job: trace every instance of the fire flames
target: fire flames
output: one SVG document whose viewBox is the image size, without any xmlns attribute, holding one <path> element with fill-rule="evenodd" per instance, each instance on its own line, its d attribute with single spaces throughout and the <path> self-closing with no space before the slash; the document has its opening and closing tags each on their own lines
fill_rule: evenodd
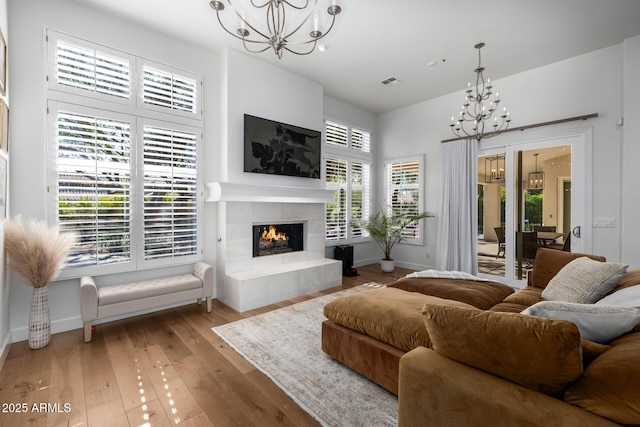
<svg viewBox="0 0 640 427">
<path fill-rule="evenodd" d="M 264 240 L 276 241 L 279 240 L 287 240 L 287 238 L 286 234 L 282 232 L 278 232 L 275 226 L 271 224 L 267 230 L 266 226 L 261 235 L 261 238 Z"/>
</svg>

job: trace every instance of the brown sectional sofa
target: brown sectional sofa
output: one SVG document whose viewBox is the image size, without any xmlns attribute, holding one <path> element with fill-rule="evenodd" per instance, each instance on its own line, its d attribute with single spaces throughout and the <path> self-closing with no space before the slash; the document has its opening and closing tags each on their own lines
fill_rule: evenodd
<svg viewBox="0 0 640 427">
<path fill-rule="evenodd" d="M 569 262 L 583 256 L 604 262 L 602 257 L 540 248 L 526 287 L 514 292 L 512 288 L 500 283 L 442 279 L 402 279 L 384 288 L 361 292 L 336 299 L 325 307 L 326 320 L 322 326 L 322 347 L 324 352 L 399 396 L 399 425 L 406 426 L 490 425 L 494 426 L 535 425 L 563 426 L 640 425 L 640 327 L 605 345 L 582 339 L 576 326 L 569 321 L 548 319 L 518 314 L 524 309 L 543 300 L 542 294 L 549 281 Z M 640 284 L 640 268 L 628 271 L 614 291 Z"/>
</svg>

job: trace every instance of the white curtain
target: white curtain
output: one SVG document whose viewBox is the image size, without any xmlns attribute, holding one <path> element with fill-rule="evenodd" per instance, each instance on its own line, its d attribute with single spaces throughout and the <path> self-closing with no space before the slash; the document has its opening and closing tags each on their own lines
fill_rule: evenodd
<svg viewBox="0 0 640 427">
<path fill-rule="evenodd" d="M 438 221 L 439 225 L 437 244 L 437 264 L 439 270 L 460 271 L 476 275 L 477 273 L 477 141 L 472 139 L 448 142 L 442 144 L 442 180 L 443 188 L 441 204 Z"/>
</svg>

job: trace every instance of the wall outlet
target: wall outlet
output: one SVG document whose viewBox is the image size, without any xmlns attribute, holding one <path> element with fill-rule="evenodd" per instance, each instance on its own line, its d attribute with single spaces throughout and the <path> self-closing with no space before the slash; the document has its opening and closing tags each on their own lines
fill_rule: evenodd
<svg viewBox="0 0 640 427">
<path fill-rule="evenodd" d="M 593 227 L 596 228 L 615 228 L 615 218 L 593 218 Z"/>
</svg>

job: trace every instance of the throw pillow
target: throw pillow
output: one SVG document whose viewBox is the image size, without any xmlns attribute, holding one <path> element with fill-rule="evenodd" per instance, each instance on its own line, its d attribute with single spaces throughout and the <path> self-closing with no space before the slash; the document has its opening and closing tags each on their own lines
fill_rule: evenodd
<svg viewBox="0 0 640 427">
<path fill-rule="evenodd" d="M 629 331 L 640 322 L 640 309 L 627 307 L 621 307 L 606 305 L 569 303 L 557 301 L 542 301 L 526 309 L 521 313 L 539 317 L 566 320 L 576 324 L 583 338 L 599 343 L 607 343 Z"/>
<path fill-rule="evenodd" d="M 550 281 L 542 293 L 542 297 L 547 300 L 581 303 L 593 303 L 599 300 L 616 287 L 626 272 L 628 265 L 619 263 L 595 261 L 587 257 L 580 257 L 568 263 Z"/>
<path fill-rule="evenodd" d="M 533 268 L 528 276 L 529 281 L 529 285 L 540 288 L 545 288 L 551 279 L 568 263 L 580 257 L 588 257 L 597 261 L 606 261 L 605 257 L 590 254 L 586 254 L 571 252 L 559 251 L 555 249 L 545 248 L 539 248 L 536 254 L 535 262 Z"/>
<path fill-rule="evenodd" d="M 423 311 L 424 321 L 432 343 L 433 350 L 448 358 L 547 394 L 558 395 L 582 374 L 583 368 L 580 347 L 580 335 L 576 326 L 568 321 L 544 319 L 513 313 L 494 312 L 460 307 L 425 304 Z"/>
<path fill-rule="evenodd" d="M 615 292 L 608 295 L 596 302 L 596 305 L 610 305 L 622 307 L 640 307 L 640 286 L 630 286 Z"/>
<path fill-rule="evenodd" d="M 635 267 L 637 268 L 628 269 L 625 275 L 620 282 L 619 285 L 615 288 L 613 292 L 616 292 L 622 289 L 640 284 L 640 267 Z"/>
</svg>

